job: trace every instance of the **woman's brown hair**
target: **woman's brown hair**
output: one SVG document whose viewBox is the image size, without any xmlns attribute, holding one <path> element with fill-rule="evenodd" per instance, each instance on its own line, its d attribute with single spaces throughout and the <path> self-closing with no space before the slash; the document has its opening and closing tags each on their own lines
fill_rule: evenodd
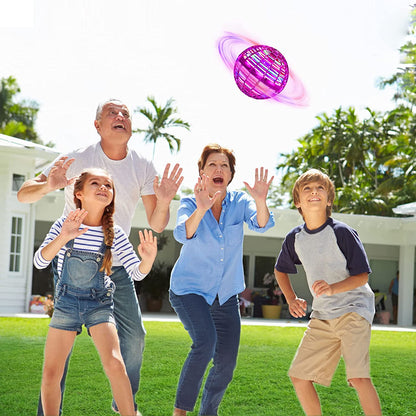
<svg viewBox="0 0 416 416">
<path fill-rule="evenodd" d="M 106 248 L 102 266 L 100 271 L 105 271 L 106 275 L 111 276 L 112 256 L 111 248 L 113 244 L 114 236 L 114 225 L 113 216 L 115 208 L 115 188 L 111 176 L 104 169 L 93 168 L 95 169 L 86 169 L 81 173 L 75 182 L 74 187 L 74 202 L 77 208 L 82 208 L 81 201 L 77 198 L 76 194 L 83 190 L 85 183 L 89 176 L 94 175 L 107 177 L 111 180 L 113 191 L 113 198 L 109 205 L 106 206 L 102 217 L 102 226 L 104 237 L 104 241 Z"/>
</svg>

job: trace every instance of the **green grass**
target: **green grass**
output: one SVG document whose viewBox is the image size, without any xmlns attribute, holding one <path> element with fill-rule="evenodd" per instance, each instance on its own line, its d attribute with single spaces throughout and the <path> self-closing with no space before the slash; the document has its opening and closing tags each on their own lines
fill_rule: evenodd
<svg viewBox="0 0 416 416">
<path fill-rule="evenodd" d="M 305 328 L 295 327 L 283 328 L 279 327 L 243 326 L 238 363 L 234 378 L 227 391 L 220 408 L 220 416 L 276 416 L 280 415 L 291 416 L 303 415 L 290 382 L 286 373 Z M 49 319 L 0 318 L 0 415 L 5 416 L 18 416 L 35 415 L 40 385 L 44 345 Z M 179 322 L 145 322 L 147 334 L 138 405 L 144 416 L 170 416 L 172 412 L 177 380 L 190 345 L 189 337 Z M 393 416 L 416 415 L 416 332 L 373 331 L 370 351 L 373 381 L 381 399 L 384 415 Z M 114 415 L 110 408 L 111 396 L 109 384 L 103 372 L 98 355 L 91 340 L 84 331 L 76 341 L 68 375 L 64 406 L 64 416 L 109 416 Z M 318 387 L 324 415 L 345 416 L 363 415 L 355 391 L 346 384 L 344 366 L 340 364 L 330 388 Z M 189 415 L 198 415 L 196 411 Z"/>
</svg>

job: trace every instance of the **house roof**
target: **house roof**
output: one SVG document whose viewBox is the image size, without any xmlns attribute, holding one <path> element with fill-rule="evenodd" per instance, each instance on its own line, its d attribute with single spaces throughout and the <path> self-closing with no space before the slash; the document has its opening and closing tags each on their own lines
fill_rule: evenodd
<svg viewBox="0 0 416 416">
<path fill-rule="evenodd" d="M 396 214 L 406 215 L 410 215 L 415 216 L 416 214 L 416 202 L 412 202 L 412 203 L 405 204 L 397 206 L 398 207 L 393 208 L 393 212 Z"/>
<path fill-rule="evenodd" d="M 61 152 L 55 149 L 42 145 L 33 142 L 20 139 L 2 134 L 0 134 L 0 151 L 4 153 L 17 153 L 21 154 L 26 153 L 31 157 L 35 159 L 35 163 L 36 169 L 40 169 L 46 164 L 55 159 Z"/>
</svg>

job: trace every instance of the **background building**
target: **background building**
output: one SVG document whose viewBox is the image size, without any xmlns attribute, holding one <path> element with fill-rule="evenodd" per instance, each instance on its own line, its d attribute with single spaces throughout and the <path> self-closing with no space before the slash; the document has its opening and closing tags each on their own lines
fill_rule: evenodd
<svg viewBox="0 0 416 416">
<path fill-rule="evenodd" d="M 34 270 L 32 264 L 33 253 L 38 247 L 55 219 L 61 215 L 64 202 L 63 191 L 53 192 L 34 204 L 22 204 L 17 201 L 16 194 L 24 180 L 33 176 L 58 155 L 57 151 L 49 148 L 6 136 L 0 134 L 0 184 L 4 210 L 0 225 L 0 230 L 3 236 L 0 245 L 0 314 L 8 314 L 28 312 L 31 295 L 44 295 L 53 291 L 52 277 L 49 269 L 41 271 Z M 388 295 L 388 286 L 400 269 L 399 302 L 398 324 L 405 326 L 413 325 L 414 318 L 415 267 L 416 223 L 414 217 L 402 218 L 393 218 L 357 215 L 335 214 L 332 216 L 348 224 L 358 231 L 367 252 L 373 272 L 370 276 L 369 283 L 372 288 Z M 290 229 L 303 221 L 297 210 L 284 210 L 274 210 L 277 225 L 263 234 L 254 233 L 246 228 L 245 232 L 243 261 L 245 270 L 246 286 L 253 289 L 263 288 L 262 281 L 265 273 L 273 273 L 273 268 L 284 237 Z M 173 201 L 171 208 L 171 220 L 161 236 L 165 243 L 158 255 L 157 261 L 169 266 L 173 265 L 180 252 L 180 244 L 175 241 L 172 234 L 176 219 L 176 212 L 180 201 Z M 138 230 L 147 227 L 147 223 L 144 208 L 139 203 L 134 218 L 130 240 L 135 247 L 138 243 Z M 292 283 L 299 296 L 304 297 L 310 303 L 311 299 L 302 267 L 298 267 L 298 275 L 293 276 Z M 390 308 L 389 296 L 386 297 L 386 307 Z M 165 297 L 164 309 L 168 311 L 169 307 Z"/>
</svg>

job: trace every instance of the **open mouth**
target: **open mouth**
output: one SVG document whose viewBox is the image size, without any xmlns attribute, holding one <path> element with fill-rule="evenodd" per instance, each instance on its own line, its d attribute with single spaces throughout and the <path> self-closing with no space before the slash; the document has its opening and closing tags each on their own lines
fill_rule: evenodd
<svg viewBox="0 0 416 416">
<path fill-rule="evenodd" d="M 213 182 L 216 184 L 222 184 L 224 181 L 225 180 L 221 177 L 215 177 L 217 178 L 213 178 Z"/>
<path fill-rule="evenodd" d="M 125 130 L 125 128 L 123 124 L 117 124 L 113 126 L 114 129 L 121 130 Z"/>
</svg>

